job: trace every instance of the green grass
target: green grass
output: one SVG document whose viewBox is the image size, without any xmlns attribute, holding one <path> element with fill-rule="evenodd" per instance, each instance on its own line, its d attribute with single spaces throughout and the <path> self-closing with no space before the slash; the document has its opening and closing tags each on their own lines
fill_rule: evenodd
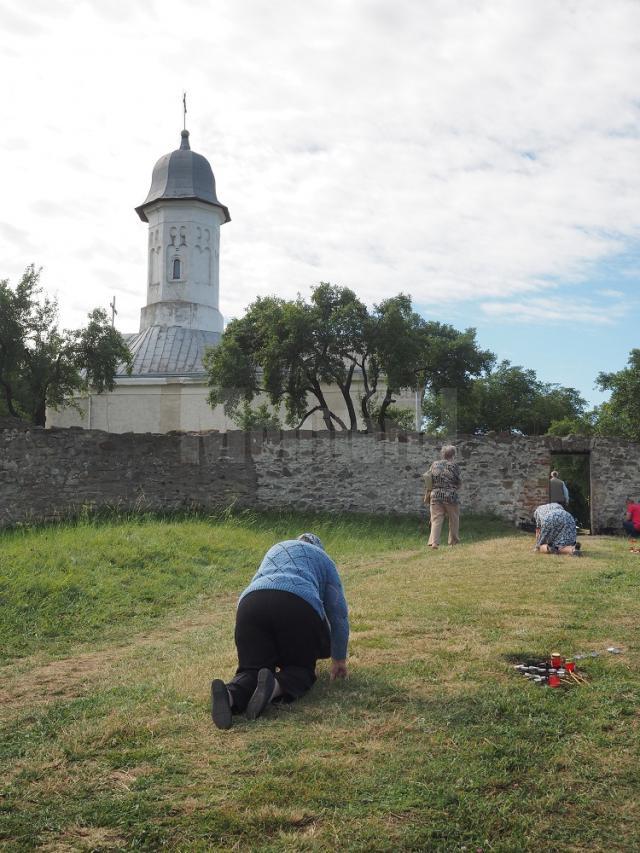
<svg viewBox="0 0 640 853">
<path fill-rule="evenodd" d="M 238 517 L 106 520 L 11 532 L 0 535 L 0 569 L 5 662 L 0 687 L 0 849 L 101 850 L 478 850 L 636 850 L 640 848 L 638 778 L 640 558 L 628 552 L 625 540 L 586 538 L 584 559 L 532 555 L 532 539 L 489 519 L 464 519 L 462 546 L 429 552 L 423 524 L 405 519 L 243 514 Z M 270 543 L 308 528 L 319 534 L 340 566 L 351 610 L 350 678 L 330 685 L 325 662 L 320 665 L 319 681 L 307 697 L 252 724 L 238 717 L 228 733 L 212 728 L 208 707 L 209 679 L 234 672 L 233 619 L 236 598 Z M 584 663 L 590 686 L 558 692 L 529 684 L 512 672 L 512 661 L 558 648 L 567 654 L 610 646 L 622 646 L 623 656 L 603 654 Z"/>
<path fill-rule="evenodd" d="M 13 658 L 44 651 L 63 655 L 76 642 L 125 639 L 131 630 L 143 630 L 164 614 L 184 612 L 198 597 L 225 593 L 235 594 L 249 581 L 266 549 L 277 539 L 295 536 L 312 526 L 336 558 L 418 546 L 422 532 L 418 522 L 406 519 L 381 521 L 370 516 L 337 520 L 331 516 L 243 513 L 235 516 L 170 520 L 145 516 L 114 523 L 112 519 L 87 519 L 72 525 L 20 529 L 0 534 L 0 604 L 3 614 L 3 628 L 0 640 L 0 665 Z M 489 529 L 500 530 L 499 522 L 487 520 L 489 528 L 481 532 L 478 525 L 474 535 L 489 535 Z"/>
</svg>

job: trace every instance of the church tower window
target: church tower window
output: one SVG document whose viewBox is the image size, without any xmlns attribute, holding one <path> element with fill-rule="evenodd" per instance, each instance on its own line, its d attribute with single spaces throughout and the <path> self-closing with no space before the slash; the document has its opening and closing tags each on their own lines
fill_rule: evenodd
<svg viewBox="0 0 640 853">
<path fill-rule="evenodd" d="M 173 260 L 172 275 L 173 280 L 179 280 L 181 277 L 181 262 L 179 258 L 176 258 Z"/>
</svg>

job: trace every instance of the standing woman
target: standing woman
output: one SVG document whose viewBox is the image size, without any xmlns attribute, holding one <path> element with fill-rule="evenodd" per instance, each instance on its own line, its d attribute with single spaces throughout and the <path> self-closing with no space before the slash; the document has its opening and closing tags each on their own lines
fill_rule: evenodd
<svg viewBox="0 0 640 853">
<path fill-rule="evenodd" d="M 459 499 L 458 490 L 461 483 L 459 465 L 455 462 L 456 448 L 452 445 L 447 445 L 442 448 L 440 460 L 433 462 L 427 474 L 431 476 L 431 488 L 429 500 L 430 506 L 431 531 L 428 544 L 435 549 L 439 547 L 442 528 L 446 515 L 449 523 L 448 545 L 454 545 L 459 543 Z"/>
</svg>

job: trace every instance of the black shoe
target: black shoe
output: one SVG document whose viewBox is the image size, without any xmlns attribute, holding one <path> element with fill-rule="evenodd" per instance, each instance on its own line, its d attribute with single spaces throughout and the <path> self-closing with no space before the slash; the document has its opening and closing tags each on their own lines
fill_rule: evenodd
<svg viewBox="0 0 640 853">
<path fill-rule="evenodd" d="M 258 673 L 257 685 L 247 705 L 246 714 L 247 719 L 254 720 L 258 718 L 270 702 L 275 684 L 275 677 L 272 671 L 267 668 L 261 668 Z"/>
<path fill-rule="evenodd" d="M 212 703 L 211 712 L 213 721 L 217 728 L 222 729 L 229 729 L 232 725 L 232 717 L 231 704 L 228 691 L 224 682 L 219 679 L 214 679 L 211 685 L 211 693 Z"/>
</svg>

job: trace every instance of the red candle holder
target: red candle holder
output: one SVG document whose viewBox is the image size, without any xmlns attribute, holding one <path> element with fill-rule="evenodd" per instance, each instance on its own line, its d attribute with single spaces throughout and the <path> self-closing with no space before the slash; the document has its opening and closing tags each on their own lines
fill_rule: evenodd
<svg viewBox="0 0 640 853">
<path fill-rule="evenodd" d="M 556 674 L 550 674 L 548 678 L 548 687 L 558 687 L 561 685 L 561 681 L 560 677 Z"/>
<path fill-rule="evenodd" d="M 572 672 L 575 671 L 575 662 L 571 661 L 566 661 L 565 664 L 565 668 L 568 672 Z"/>
<path fill-rule="evenodd" d="M 561 667 L 564 661 L 564 659 L 559 653 L 555 652 L 551 654 L 550 662 L 552 667 L 557 668 Z"/>
</svg>

